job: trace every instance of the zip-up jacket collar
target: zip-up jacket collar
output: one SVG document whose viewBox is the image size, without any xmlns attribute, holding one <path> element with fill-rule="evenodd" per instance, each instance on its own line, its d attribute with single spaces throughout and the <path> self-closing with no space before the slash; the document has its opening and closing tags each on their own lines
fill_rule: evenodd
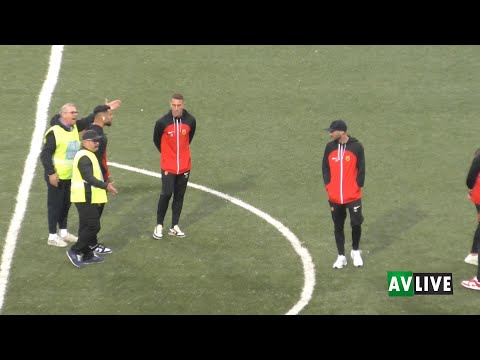
<svg viewBox="0 0 480 360">
<path fill-rule="evenodd" d="M 51 118 L 51 125 L 57 125 L 61 126 L 64 130 L 69 131 L 69 132 L 73 130 L 73 127 L 69 127 L 62 123 L 60 119 L 60 115 L 58 113 Z"/>
</svg>

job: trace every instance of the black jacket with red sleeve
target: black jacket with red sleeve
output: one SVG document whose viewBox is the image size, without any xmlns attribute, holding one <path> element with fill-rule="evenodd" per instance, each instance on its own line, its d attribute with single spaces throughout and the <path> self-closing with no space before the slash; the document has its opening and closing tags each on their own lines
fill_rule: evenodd
<svg viewBox="0 0 480 360">
<path fill-rule="evenodd" d="M 340 204 L 346 204 L 357 200 L 362 197 L 362 189 L 365 179 L 365 159 L 363 146 L 355 137 L 349 137 L 349 139 L 344 145 L 335 140 L 326 144 L 322 165 L 322 171 L 324 183 L 329 197 L 329 201 Z"/>
<path fill-rule="evenodd" d="M 108 140 L 107 135 L 102 127 L 93 123 L 86 129 L 90 130 L 94 130 L 98 135 L 102 137 L 99 141 L 99 145 L 98 149 L 95 153 L 99 163 L 102 173 L 104 181 L 108 181 L 110 174 L 108 166 L 107 154 L 107 150 Z"/>
<path fill-rule="evenodd" d="M 171 111 L 156 121 L 154 128 L 153 141 L 156 147 L 161 154 L 160 168 L 166 172 L 177 174 L 181 174 L 190 170 L 192 166 L 191 163 L 190 144 L 194 136 L 196 128 L 196 119 L 184 109 L 181 118 L 174 118 Z"/>
<path fill-rule="evenodd" d="M 467 175 L 466 182 L 467 187 L 470 189 L 470 197 L 471 201 L 477 205 L 480 205 L 480 154 L 474 157 Z"/>
</svg>

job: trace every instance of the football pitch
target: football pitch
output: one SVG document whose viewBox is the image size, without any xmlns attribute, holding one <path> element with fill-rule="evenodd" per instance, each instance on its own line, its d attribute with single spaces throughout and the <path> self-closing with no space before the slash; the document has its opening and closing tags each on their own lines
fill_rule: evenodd
<svg viewBox="0 0 480 360">
<path fill-rule="evenodd" d="M 479 293 L 463 288 L 459 283 L 476 275 L 477 267 L 464 263 L 477 222 L 474 205 L 467 199 L 466 175 L 475 150 L 480 146 L 475 136 L 480 105 L 480 46 L 399 46 L 252 45 L 63 46 L 58 59 L 58 68 L 52 70 L 52 46 L 0 46 L 1 102 L 1 160 L 0 221 L 2 258 L 0 274 L 1 314 L 210 315 L 341 315 L 348 314 L 383 315 L 477 314 Z M 122 99 L 122 104 L 114 113 L 113 125 L 107 129 L 110 171 L 120 194 L 110 197 L 103 215 L 99 240 L 114 250 L 104 263 L 80 269 L 71 266 L 64 249 L 47 245 L 46 187 L 38 154 L 46 125 L 62 104 L 74 101 L 82 118 L 107 99 Z M 364 221 L 361 244 L 364 267 L 354 268 L 351 261 L 341 270 L 331 268 L 336 256 L 333 226 L 321 171 L 323 149 L 330 138 L 323 129 L 339 117 L 347 122 L 349 134 L 359 139 L 365 147 L 366 179 L 363 191 Z M 197 130 L 191 146 L 193 167 L 180 222 L 185 238 L 152 239 L 160 188 L 159 155 L 152 141 L 154 122 L 169 110 L 168 101 L 175 91 L 185 95 L 185 108 L 197 117 Z M 453 274 L 453 295 L 398 297 L 387 296 L 388 271 Z M 76 207 L 70 207 L 69 230 L 76 233 L 79 222 Z M 346 254 L 351 250 L 349 217 L 346 222 Z M 170 209 L 165 224 L 170 223 Z"/>
</svg>

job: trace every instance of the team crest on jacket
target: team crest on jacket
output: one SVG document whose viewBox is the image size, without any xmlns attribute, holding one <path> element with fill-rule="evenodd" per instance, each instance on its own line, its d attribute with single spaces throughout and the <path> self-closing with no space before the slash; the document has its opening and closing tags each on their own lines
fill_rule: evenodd
<svg viewBox="0 0 480 360">
<path fill-rule="evenodd" d="M 186 130 L 184 129 L 182 129 L 182 135 L 186 135 Z"/>
<path fill-rule="evenodd" d="M 345 158 L 345 159 L 347 162 L 350 161 L 350 157 L 348 154 Z"/>
</svg>

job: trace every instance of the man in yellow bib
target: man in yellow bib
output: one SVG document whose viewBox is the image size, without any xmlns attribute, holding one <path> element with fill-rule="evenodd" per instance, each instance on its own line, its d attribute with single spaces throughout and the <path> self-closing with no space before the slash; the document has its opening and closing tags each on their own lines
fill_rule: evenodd
<svg viewBox="0 0 480 360">
<path fill-rule="evenodd" d="M 77 237 L 67 231 L 68 215 L 71 203 L 70 200 L 70 191 L 73 159 L 80 146 L 79 133 L 88 127 L 94 120 L 94 115 L 93 113 L 85 118 L 77 119 L 78 115 L 77 106 L 73 103 L 66 103 L 60 109 L 59 113 L 53 116 L 50 123 L 51 127 L 46 132 L 44 138 L 44 144 L 40 156 L 41 161 L 44 168 L 44 175 L 47 186 L 47 202 L 49 235 L 48 236 L 48 245 L 63 247 L 69 246 L 67 242 L 73 243 L 77 241 Z M 116 100 L 106 103 L 112 110 L 117 108 L 121 105 L 121 100 Z"/>
<path fill-rule="evenodd" d="M 108 202 L 107 195 L 107 191 L 117 195 L 117 189 L 113 186 L 113 182 L 108 182 L 104 181 L 100 165 L 95 153 L 98 150 L 100 137 L 94 130 L 86 130 L 82 137 L 82 147 L 75 155 L 73 162 L 73 169 L 72 176 L 70 201 L 74 203 L 78 211 L 79 217 L 78 241 L 67 251 L 67 256 L 73 265 L 80 268 L 88 264 L 100 263 L 104 261 L 103 257 L 92 250 L 96 242 L 97 235 L 101 228 L 100 223 L 100 207 L 104 204 Z"/>
</svg>

